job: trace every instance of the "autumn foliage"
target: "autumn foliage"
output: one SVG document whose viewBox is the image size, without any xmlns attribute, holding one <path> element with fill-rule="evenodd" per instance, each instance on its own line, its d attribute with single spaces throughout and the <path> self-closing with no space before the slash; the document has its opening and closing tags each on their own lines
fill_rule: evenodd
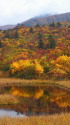
<svg viewBox="0 0 70 125">
<path fill-rule="evenodd" d="M 57 27 L 46 26 L 32 27 L 31 28 L 24 26 L 18 26 L 11 30 L 0 31 L 0 72 L 3 72 L 4 74 L 8 74 L 8 77 L 12 77 L 10 76 L 24 78 L 28 79 L 37 78 L 60 78 L 64 79 L 65 78 L 69 79 L 70 77 L 70 29 L 68 26 L 68 22 L 64 23 L 67 25 L 65 27 L 62 21 L 62 25 L 59 27 L 55 26 Z M 2 77 L 1 73 L 0 76 L 1 77 Z"/>
<path fill-rule="evenodd" d="M 51 76 L 59 77 L 57 78 L 62 77 L 60 78 L 70 77 L 70 57 L 66 56 L 68 55 L 64 55 L 59 57 L 55 60 L 52 60 L 51 63 L 53 65 L 53 69 L 49 72 L 53 75 Z"/>
<path fill-rule="evenodd" d="M 44 71 L 42 66 L 36 61 L 38 60 L 34 60 L 33 62 L 30 60 L 20 60 L 16 62 L 13 62 L 10 66 L 10 73 L 13 74 L 18 77 L 23 78 L 35 78 L 41 75 L 42 73 L 43 75 L 43 71 Z"/>
</svg>

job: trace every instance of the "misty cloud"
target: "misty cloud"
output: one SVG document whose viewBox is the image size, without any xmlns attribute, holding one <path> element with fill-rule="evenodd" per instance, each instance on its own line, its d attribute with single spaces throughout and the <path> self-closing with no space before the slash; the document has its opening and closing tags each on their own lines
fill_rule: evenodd
<svg viewBox="0 0 70 125">
<path fill-rule="evenodd" d="M 57 13 L 70 12 L 70 6 L 69 8 L 70 2 L 70 0 L 57 0 L 59 1 L 55 0 L 0 0 L 0 25 L 11 24 L 16 24 L 20 22 L 22 22 L 32 17 L 37 16 L 42 14 L 53 13 Z"/>
</svg>

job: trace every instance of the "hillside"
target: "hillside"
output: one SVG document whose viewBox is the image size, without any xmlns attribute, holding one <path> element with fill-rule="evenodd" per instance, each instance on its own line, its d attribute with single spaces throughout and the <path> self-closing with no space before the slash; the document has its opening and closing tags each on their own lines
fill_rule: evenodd
<svg viewBox="0 0 70 125">
<path fill-rule="evenodd" d="M 6 25 L 0 26 L 0 30 L 5 30 L 12 29 L 18 25 L 18 24 L 14 25 Z M 36 19 L 46 17 L 50 16 L 52 14 L 44 14 L 46 15 L 42 15 L 34 17 L 33 19 Z M 19 24 L 20 26 L 20 23 Z M 21 22 L 21 24 L 22 24 L 22 23 Z"/>
<path fill-rule="evenodd" d="M 29 26 L 34 26 L 38 24 L 41 25 L 47 25 L 53 22 L 57 23 L 56 22 L 70 21 L 70 12 L 68 13 L 58 14 L 56 15 L 48 14 L 37 16 L 28 20 L 21 23 L 19 21 L 19 25 L 23 25 L 27 26 L 31 27 Z M 15 25 L 8 25 L 0 26 L 0 29 L 3 30 L 12 29 L 17 26 L 17 24 Z"/>
<path fill-rule="evenodd" d="M 11 29 L 15 27 L 15 25 L 3 25 L 5 26 L 0 26 L 0 29 L 3 30 Z"/>
<path fill-rule="evenodd" d="M 49 24 L 53 22 L 56 22 L 54 23 L 59 22 L 66 21 L 70 21 L 70 11 L 69 13 L 57 14 L 58 15 L 45 16 L 38 18 L 33 18 L 26 21 L 21 24 L 24 24 L 26 26 L 34 26 L 38 24 L 40 25 Z"/>
<path fill-rule="evenodd" d="M 69 79 L 70 77 L 70 29 L 69 22 L 63 22 L 59 25 L 57 25 L 58 23 L 53 27 L 49 26 L 43 26 L 29 27 L 31 28 L 24 26 L 18 26 L 11 30 L 0 31 L 0 77 L 16 77 L 28 79 L 35 79 L 40 78 L 47 79 L 51 78 L 62 79 Z"/>
</svg>

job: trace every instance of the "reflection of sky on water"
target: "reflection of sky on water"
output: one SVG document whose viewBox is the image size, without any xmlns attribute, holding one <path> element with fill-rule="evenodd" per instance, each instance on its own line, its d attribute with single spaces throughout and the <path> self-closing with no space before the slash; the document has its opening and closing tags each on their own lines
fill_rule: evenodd
<svg viewBox="0 0 70 125">
<path fill-rule="evenodd" d="M 18 112 L 12 110 L 8 110 L 0 109 L 0 117 L 4 116 L 17 117 L 24 117 L 24 115 Z"/>
</svg>

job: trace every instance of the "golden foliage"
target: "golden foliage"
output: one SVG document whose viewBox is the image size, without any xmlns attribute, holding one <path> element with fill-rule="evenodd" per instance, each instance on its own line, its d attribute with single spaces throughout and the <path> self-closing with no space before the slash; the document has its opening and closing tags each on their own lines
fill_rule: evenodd
<svg viewBox="0 0 70 125">
<path fill-rule="evenodd" d="M 10 70 L 12 74 L 17 74 L 18 72 L 18 77 L 19 75 L 21 77 L 21 73 L 23 76 L 22 77 L 32 77 L 33 76 L 34 78 L 35 75 L 39 75 L 38 76 L 44 72 L 44 71 L 43 67 L 39 64 L 37 60 L 36 59 L 33 63 L 31 60 L 20 60 L 16 62 L 13 62 L 10 67 Z"/>
<path fill-rule="evenodd" d="M 70 77 L 70 57 L 66 55 L 64 55 L 59 57 L 55 60 L 52 60 L 51 63 L 52 64 L 54 68 L 52 69 L 50 73 L 52 73 L 54 76 L 59 77 L 66 77 L 66 76 Z"/>
<path fill-rule="evenodd" d="M 37 74 L 42 74 L 44 71 L 43 67 L 39 64 L 37 60 L 35 60 L 35 69 Z"/>
</svg>

